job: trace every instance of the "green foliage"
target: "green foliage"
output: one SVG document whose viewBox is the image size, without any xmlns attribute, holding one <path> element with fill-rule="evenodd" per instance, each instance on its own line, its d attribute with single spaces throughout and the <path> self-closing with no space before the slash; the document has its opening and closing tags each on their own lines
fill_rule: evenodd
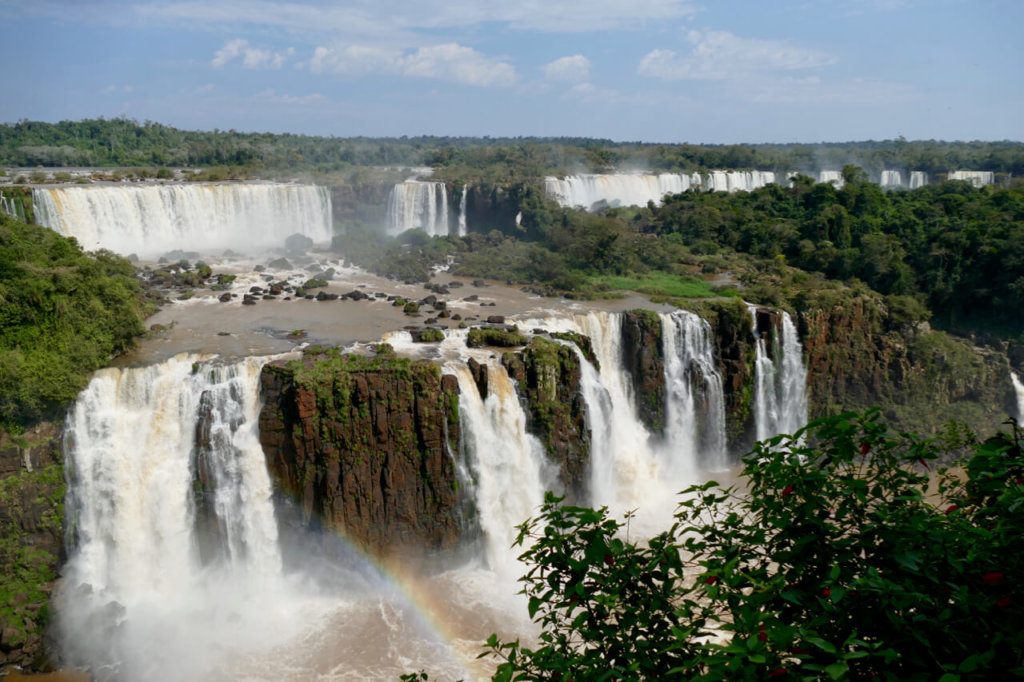
<svg viewBox="0 0 1024 682">
<path fill-rule="evenodd" d="M 889 433 L 873 411 L 818 420 L 797 434 L 759 443 L 744 460 L 745 491 L 711 482 L 684 490 L 672 527 L 644 543 L 629 540 L 625 523 L 609 518 L 607 511 L 566 506 L 549 494 L 539 516 L 522 525 L 518 541 L 529 569 L 522 579 L 531 617 L 544 628 L 536 645 L 490 637 L 487 650 L 501 660 L 494 680 L 645 679 L 737 680 L 986 680 L 1024 677 L 1024 637 L 1017 618 L 1024 595 L 1024 548 L 1018 540 L 1024 530 L 1024 456 L 1021 431 L 998 435 L 972 447 L 964 469 L 941 470 L 935 478 L 926 469 L 964 442 L 945 443 Z M 929 491 L 937 478 L 938 493 Z"/>
<path fill-rule="evenodd" d="M 510 331 L 505 329 L 489 328 L 473 328 L 468 333 L 466 343 L 467 347 L 474 348 L 491 346 L 496 347 L 513 347 L 525 345 L 528 339 L 522 334 L 517 331 Z"/>
<path fill-rule="evenodd" d="M 647 294 L 683 298 L 710 298 L 721 294 L 713 290 L 708 282 L 696 278 L 675 276 L 665 272 L 656 272 L 638 276 L 617 276 L 607 275 L 591 278 L 591 282 L 608 289 L 629 290 Z"/>
<path fill-rule="evenodd" d="M 31 524 L 35 537 L 61 538 L 65 484 L 62 466 L 54 465 L 33 472 L 23 470 L 0 480 L 0 507 L 6 512 L 0 520 L 0 566 L 8 568 L 0 578 L 0 622 L 4 623 L 4 644 L 9 645 L 21 644 L 31 635 L 42 634 L 46 626 L 45 605 L 50 597 L 44 590 L 47 583 L 55 579 L 58 556 L 25 541 L 23 527 Z"/>
<path fill-rule="evenodd" d="M 146 309 L 131 264 L 107 250 L 85 255 L 73 239 L 64 238 L 50 229 L 29 225 L 0 215 L 0 424 L 8 428 L 60 412 L 85 385 L 91 372 L 107 364 L 111 356 L 127 349 L 144 329 L 142 320 Z"/>
</svg>

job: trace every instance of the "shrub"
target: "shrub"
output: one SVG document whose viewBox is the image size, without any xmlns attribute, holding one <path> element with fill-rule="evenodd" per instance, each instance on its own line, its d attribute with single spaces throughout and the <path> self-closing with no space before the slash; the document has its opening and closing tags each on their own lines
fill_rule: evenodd
<svg viewBox="0 0 1024 682">
<path fill-rule="evenodd" d="M 743 464 L 746 492 L 711 482 L 684 490 L 672 527 L 642 544 L 623 539 L 625 523 L 609 518 L 607 511 L 565 506 L 549 494 L 539 517 L 524 523 L 517 541 L 530 568 L 522 579 L 531 617 L 543 627 L 537 647 L 489 638 L 488 649 L 502 660 L 493 679 L 890 680 L 990 680 L 1024 676 L 1024 634 L 1018 624 L 1023 597 L 1024 551 L 1019 539 L 1024 531 L 1024 457 L 1019 429 L 975 445 L 963 468 L 930 475 L 927 469 L 951 448 L 943 443 L 889 433 L 872 411 L 818 420 L 793 437 L 780 436 L 756 445 Z M 938 480 L 938 494 L 929 495 L 929 484 Z"/>
</svg>

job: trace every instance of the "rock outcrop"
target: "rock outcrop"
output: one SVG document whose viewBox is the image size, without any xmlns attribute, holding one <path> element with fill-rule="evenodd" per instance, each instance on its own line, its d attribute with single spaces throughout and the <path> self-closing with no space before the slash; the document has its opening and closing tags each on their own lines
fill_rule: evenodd
<svg viewBox="0 0 1024 682">
<path fill-rule="evenodd" d="M 571 347 L 537 336 L 532 338 L 528 346 L 518 353 L 507 352 L 502 357 L 502 362 L 512 379 L 517 382 L 519 395 L 524 404 L 527 417 L 527 429 L 544 443 L 550 458 L 558 464 L 560 479 L 570 493 L 576 496 L 583 491 L 584 474 L 590 451 L 590 436 L 586 421 L 586 409 L 580 390 L 581 372 L 579 359 Z M 589 349 L 589 339 L 580 337 L 586 340 L 585 345 Z"/>
<path fill-rule="evenodd" d="M 260 435 L 275 488 L 294 497 L 309 524 L 325 524 L 368 550 L 382 555 L 410 553 L 454 547 L 459 537 L 457 482 L 452 453 L 458 441 L 458 387 L 454 377 L 442 376 L 438 364 L 401 358 L 383 349 L 374 357 L 344 354 L 336 350 L 311 349 L 299 360 L 270 363 L 263 370 L 260 383 L 264 405 L 260 417 Z"/>
<path fill-rule="evenodd" d="M 17 666 L 30 670 L 48 669 L 54 648 L 46 633 L 50 615 L 49 600 L 63 558 L 63 507 L 65 486 L 60 445 L 60 423 L 41 423 L 32 427 L 16 438 L 0 431 L 0 671 L 7 666 Z"/>
<path fill-rule="evenodd" d="M 666 395 L 664 361 L 662 354 L 662 329 L 660 317 L 653 311 L 638 309 L 625 312 L 622 317 L 622 349 L 624 366 L 632 377 L 639 417 L 652 432 L 659 433 L 663 431 L 665 422 L 665 407 Z"/>
<path fill-rule="evenodd" d="M 812 418 L 844 411 L 880 406 L 893 430 L 908 430 L 932 436 L 951 420 L 965 423 L 979 433 L 991 433 L 998 429 L 1008 413 L 1012 413 L 1014 397 L 1009 377 L 1010 368 L 1007 353 L 1000 350 L 974 346 L 967 340 L 941 332 L 907 326 L 901 329 L 893 328 L 886 308 L 880 301 L 868 296 L 860 296 L 831 307 L 815 307 L 799 313 L 799 328 L 807 359 L 809 401 Z"/>
</svg>

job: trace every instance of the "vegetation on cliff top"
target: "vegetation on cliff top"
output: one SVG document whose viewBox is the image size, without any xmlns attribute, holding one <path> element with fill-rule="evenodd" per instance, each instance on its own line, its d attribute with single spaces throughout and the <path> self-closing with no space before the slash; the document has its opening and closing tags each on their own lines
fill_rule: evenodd
<svg viewBox="0 0 1024 682">
<path fill-rule="evenodd" d="M 58 414 L 86 384 L 91 373 L 109 362 L 110 358 L 130 346 L 134 338 L 144 331 L 143 320 L 147 309 L 131 263 L 107 251 L 84 254 L 76 242 L 49 229 L 31 225 L 0 215 L 0 426 L 15 430 L 29 421 Z"/>
</svg>

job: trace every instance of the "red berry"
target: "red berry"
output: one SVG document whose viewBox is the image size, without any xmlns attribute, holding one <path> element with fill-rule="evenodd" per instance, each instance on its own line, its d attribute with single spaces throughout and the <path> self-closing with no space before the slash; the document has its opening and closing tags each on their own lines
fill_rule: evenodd
<svg viewBox="0 0 1024 682">
<path fill-rule="evenodd" d="M 766 642 L 768 638 L 766 632 L 762 629 L 758 634 L 758 639 L 762 642 Z"/>
<path fill-rule="evenodd" d="M 830 597 L 831 593 L 830 589 L 826 588 L 821 591 L 822 595 L 826 597 Z"/>
<path fill-rule="evenodd" d="M 945 514 L 948 514 L 959 509 L 958 505 L 953 504 L 949 506 L 945 512 Z"/>
<path fill-rule="evenodd" d="M 1000 608 L 1004 608 L 1010 605 L 1011 601 L 1009 597 L 1003 597 L 996 602 L 996 606 Z"/>
<path fill-rule="evenodd" d="M 785 498 L 786 497 L 793 492 L 794 488 L 794 484 L 788 484 L 783 490 L 781 494 L 781 497 Z"/>
<path fill-rule="evenodd" d="M 862 455 L 866 455 L 870 450 L 871 446 L 867 443 L 863 443 L 860 450 Z"/>
<path fill-rule="evenodd" d="M 716 583 L 717 579 L 717 577 L 713 575 L 711 575 L 706 578 L 704 582 L 708 585 L 712 585 Z"/>
<path fill-rule="evenodd" d="M 1003 581 L 1004 575 L 1002 572 L 989 572 L 983 575 L 983 583 L 986 585 L 996 585 Z"/>
<path fill-rule="evenodd" d="M 779 677 L 784 675 L 788 673 L 788 668 L 784 667 L 778 667 L 770 672 L 768 676 L 771 677 Z"/>
</svg>

